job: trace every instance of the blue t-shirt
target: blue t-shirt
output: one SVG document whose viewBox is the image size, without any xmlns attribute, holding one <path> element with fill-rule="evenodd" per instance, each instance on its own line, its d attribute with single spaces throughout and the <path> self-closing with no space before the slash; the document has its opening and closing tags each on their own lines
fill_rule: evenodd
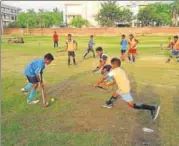
<svg viewBox="0 0 179 146">
<path fill-rule="evenodd" d="M 127 48 L 127 40 L 125 39 L 123 40 L 122 41 L 121 46 L 121 50 L 126 50 Z"/>
<path fill-rule="evenodd" d="M 94 43 L 95 44 L 93 40 L 91 39 L 90 38 L 88 45 L 90 46 L 88 47 L 93 47 Z"/>
<path fill-rule="evenodd" d="M 44 59 L 38 59 L 34 60 L 26 66 L 25 71 L 24 72 L 26 76 L 32 77 L 37 75 L 41 73 L 45 67 L 45 64 Z"/>
</svg>

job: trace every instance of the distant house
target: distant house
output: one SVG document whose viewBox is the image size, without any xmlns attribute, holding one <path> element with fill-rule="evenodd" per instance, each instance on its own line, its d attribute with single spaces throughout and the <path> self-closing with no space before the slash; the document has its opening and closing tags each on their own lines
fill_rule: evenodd
<svg viewBox="0 0 179 146">
<path fill-rule="evenodd" d="M 99 1 L 68 1 L 64 2 L 64 7 L 63 5 L 64 11 L 63 9 L 64 15 L 64 23 L 69 24 L 70 24 L 70 23 L 74 17 L 76 17 L 81 16 L 83 19 L 88 20 L 91 26 L 98 26 L 98 22 L 95 19 L 95 17 L 98 13 L 100 9 L 100 6 L 101 2 Z"/>
<path fill-rule="evenodd" d="M 22 10 L 19 8 L 3 4 L 1 4 L 1 21 L 3 26 L 7 26 L 9 23 L 17 20 L 17 14 Z"/>
</svg>

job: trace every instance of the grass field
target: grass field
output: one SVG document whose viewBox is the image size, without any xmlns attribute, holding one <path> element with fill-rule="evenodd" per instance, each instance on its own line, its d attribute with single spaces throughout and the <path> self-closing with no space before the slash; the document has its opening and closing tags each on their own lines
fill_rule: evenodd
<svg viewBox="0 0 179 146">
<path fill-rule="evenodd" d="M 56 51 L 52 46 L 52 42 L 51 37 L 46 36 L 42 37 L 24 37 L 25 44 L 7 44 L 4 35 L 2 46 L 2 128 L 2 145 L 5 146 L 179 146 L 179 84 L 178 80 L 179 76 L 179 66 L 174 59 L 169 65 L 165 63 L 169 53 L 168 49 L 161 50 L 160 45 L 161 41 L 166 47 L 169 36 L 149 36 L 141 36 L 137 37 L 140 43 L 138 47 L 138 55 L 136 64 L 130 64 L 125 61 L 122 65 L 131 80 L 132 93 L 136 101 L 152 104 L 161 104 L 161 111 L 159 117 L 155 122 L 152 121 L 149 112 L 136 111 L 128 107 L 122 100 L 118 100 L 113 109 L 105 109 L 100 107 L 111 95 L 114 90 L 103 91 L 99 89 L 93 88 L 93 84 L 101 76 L 97 73 L 93 74 L 87 72 L 95 67 L 97 60 L 92 58 L 92 54 L 84 61 L 82 57 L 87 47 L 88 37 L 75 37 L 79 45 L 79 49 L 76 53 L 78 66 L 67 67 L 67 57 L 66 53 L 56 53 Z M 31 60 L 41 57 L 48 52 L 54 53 L 55 58 L 54 62 L 45 69 L 44 75 L 46 91 L 49 98 L 53 97 L 57 99 L 55 103 L 47 108 L 43 108 L 39 105 L 26 105 L 26 96 L 19 91 L 27 82 L 23 74 L 24 68 Z M 120 53 L 119 45 L 120 37 L 95 37 L 96 46 L 102 46 L 106 54 L 119 57 Z M 144 126 L 153 129 L 154 133 L 145 133 L 141 130 Z M 66 37 L 60 37 L 60 45 L 63 47 Z M 38 93 L 37 98 L 41 98 L 40 89 Z"/>
</svg>

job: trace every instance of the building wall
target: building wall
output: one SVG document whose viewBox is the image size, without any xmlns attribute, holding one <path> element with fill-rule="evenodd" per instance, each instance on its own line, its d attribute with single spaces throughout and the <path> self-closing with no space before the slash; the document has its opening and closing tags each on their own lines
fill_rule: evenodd
<svg viewBox="0 0 179 146">
<path fill-rule="evenodd" d="M 8 23 L 12 22 L 16 20 L 17 20 L 17 15 L 20 11 L 20 8 L 13 7 L 8 5 L 1 4 L 1 16 L 2 20 L 1 20 L 3 25 L 5 26 L 9 24 Z"/>
<path fill-rule="evenodd" d="M 98 26 L 98 22 L 95 19 L 95 17 L 98 12 L 100 8 L 100 3 L 102 2 L 96 1 L 68 1 L 66 2 L 65 2 L 63 7 L 64 9 L 63 8 L 64 14 L 64 23 L 70 24 L 69 23 L 71 22 L 72 18 L 76 16 L 80 16 L 85 19 L 89 21 L 92 26 Z"/>
<path fill-rule="evenodd" d="M 127 35 L 133 33 L 131 34 L 138 35 L 144 35 L 148 34 L 163 35 L 176 35 L 176 32 L 179 32 L 179 28 L 175 27 L 164 28 L 164 27 L 159 28 L 157 27 L 146 27 L 142 28 L 63 28 L 55 29 L 50 28 L 40 29 L 29 29 L 28 33 L 27 30 L 28 29 L 14 28 L 8 28 L 4 29 L 4 35 L 35 35 L 39 36 L 41 35 L 48 36 L 52 36 L 55 30 L 59 35 L 66 35 L 70 33 L 75 36 L 88 36 L 92 35 L 99 36 L 122 36 L 120 35 L 125 34 Z"/>
</svg>

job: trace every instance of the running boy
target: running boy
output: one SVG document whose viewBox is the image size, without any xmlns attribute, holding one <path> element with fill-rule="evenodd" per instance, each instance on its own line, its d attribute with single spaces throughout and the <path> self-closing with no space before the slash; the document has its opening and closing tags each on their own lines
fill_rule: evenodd
<svg viewBox="0 0 179 146">
<path fill-rule="evenodd" d="M 38 86 L 38 83 L 40 83 L 40 87 L 43 88 L 44 88 L 43 80 L 42 77 L 43 71 L 45 67 L 45 65 L 49 65 L 54 59 L 54 56 L 53 58 L 52 54 L 49 53 L 45 55 L 43 59 L 38 59 L 34 60 L 27 65 L 25 69 L 25 75 L 29 82 L 25 87 L 20 90 L 23 92 L 28 93 L 30 91 L 31 87 L 32 89 L 27 99 L 27 103 L 30 104 L 36 104 L 40 101 L 39 100 L 35 100 L 34 98 L 36 94 L 36 90 Z M 43 101 L 43 104 L 45 105 L 48 103 L 45 101 Z"/>
<path fill-rule="evenodd" d="M 125 72 L 120 68 L 121 64 L 121 63 L 120 59 L 116 58 L 113 58 L 111 61 L 111 63 L 112 69 L 108 75 L 109 77 L 113 77 L 114 78 L 114 82 L 110 84 L 106 84 L 106 88 L 110 88 L 108 87 L 116 83 L 118 87 L 118 90 L 114 92 L 114 93 L 110 99 L 108 100 L 104 106 L 104 107 L 111 108 L 112 108 L 113 102 L 118 98 L 116 97 L 121 97 L 123 100 L 127 102 L 129 106 L 135 109 L 147 110 L 150 111 L 153 119 L 154 120 L 156 119 L 159 113 L 160 107 L 161 106 L 157 106 L 142 104 L 136 104 L 133 100 L 133 98 L 131 94 L 130 93 L 130 83 L 128 78 Z M 107 77 L 102 79 L 95 84 L 95 87 L 99 86 Z"/>
<path fill-rule="evenodd" d="M 127 50 L 127 40 L 125 39 L 125 35 L 122 35 L 122 39 L 120 43 L 121 45 L 121 58 L 124 62 L 125 59 L 125 55 Z"/>
<path fill-rule="evenodd" d="M 168 47 L 167 48 L 171 50 L 173 50 L 173 47 L 174 43 L 172 39 L 170 38 L 172 37 L 167 38 L 169 39 Z"/>
<path fill-rule="evenodd" d="M 53 37 L 54 44 L 54 48 L 56 48 L 57 47 L 58 49 L 58 36 L 55 30 Z"/>
<path fill-rule="evenodd" d="M 103 67 L 106 65 L 110 65 L 110 60 L 108 56 L 103 53 L 103 51 L 102 47 L 97 47 L 96 49 L 96 53 L 97 53 L 100 59 L 99 60 L 99 65 L 92 71 L 95 72 L 101 69 L 103 70 Z"/>
<path fill-rule="evenodd" d="M 134 63 L 135 61 L 135 57 L 137 52 L 137 48 L 138 40 L 134 38 L 133 34 L 130 34 L 129 37 L 129 42 L 128 43 L 129 45 L 128 58 L 131 63 Z"/>
<path fill-rule="evenodd" d="M 93 38 L 94 38 L 92 34 L 90 37 L 90 39 L 88 43 L 88 48 L 86 54 L 84 56 L 84 60 L 85 58 L 89 53 L 90 52 L 94 53 L 93 54 L 94 59 L 95 57 L 95 53 L 93 49 L 93 47 L 95 44 Z"/>
<path fill-rule="evenodd" d="M 76 65 L 75 52 L 77 49 L 77 42 L 74 40 L 72 40 L 72 35 L 70 34 L 68 34 L 68 40 L 66 42 L 66 49 L 68 52 L 68 65 L 70 65 L 70 57 L 73 57 L 73 61 L 74 65 Z"/>
<path fill-rule="evenodd" d="M 179 61 L 179 41 L 178 36 L 174 36 L 173 47 L 172 51 L 171 49 L 171 54 L 166 62 L 167 63 L 171 62 L 169 61 L 174 57 L 172 56 L 176 56 L 177 60 L 178 63 Z"/>
</svg>

